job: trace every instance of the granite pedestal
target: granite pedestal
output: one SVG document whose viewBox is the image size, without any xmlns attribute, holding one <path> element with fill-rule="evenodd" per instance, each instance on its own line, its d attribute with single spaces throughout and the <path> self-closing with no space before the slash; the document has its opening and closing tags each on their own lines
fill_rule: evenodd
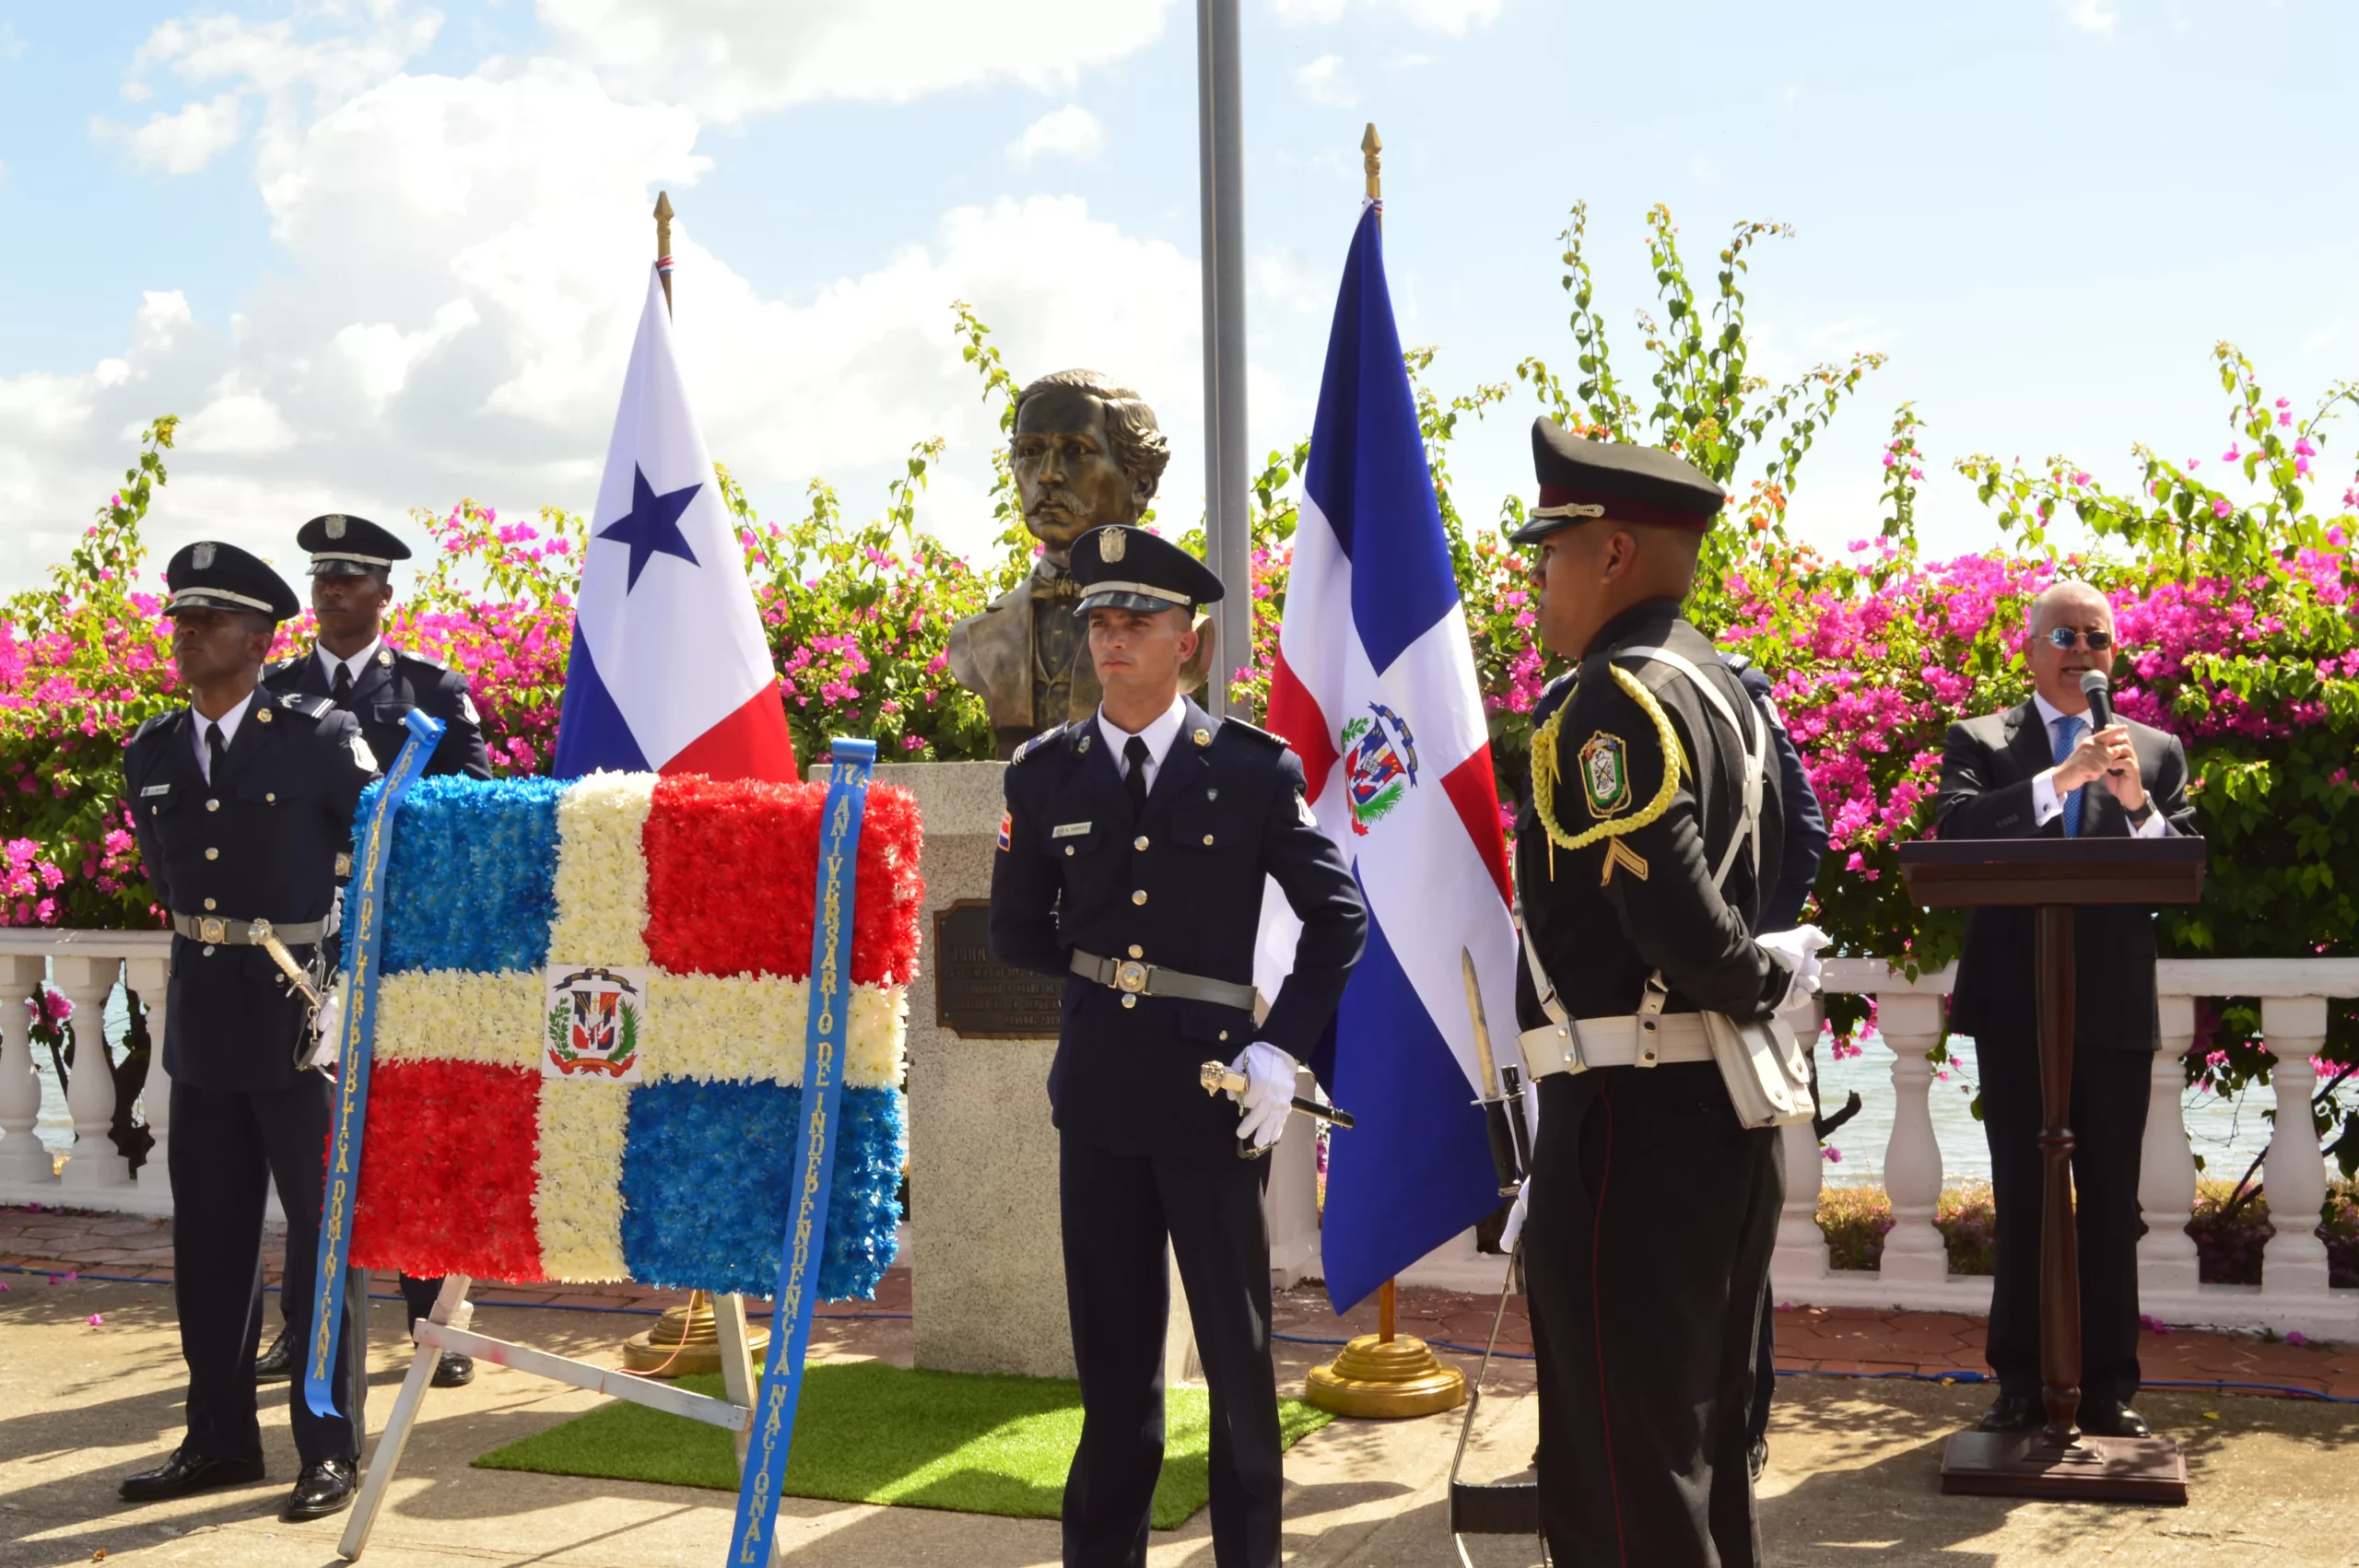
<svg viewBox="0 0 2359 1568">
<path fill-rule="evenodd" d="M 910 989 L 908 1040 L 911 1208 L 911 1270 L 916 1364 L 943 1370 L 1070 1377 L 1075 1373 L 1063 1281 L 1058 1204 L 1058 1145 L 1045 1088 L 1055 1038 L 968 1038 L 938 1022 L 936 915 L 957 902 L 987 899 L 1003 802 L 1001 762 L 880 765 L 875 779 L 909 790 L 917 798 L 925 827 L 921 863 L 927 902 L 918 977 Z M 1175 1274 L 1166 1374 L 1169 1383 L 1201 1377 L 1191 1365 L 1191 1327 Z"/>
</svg>

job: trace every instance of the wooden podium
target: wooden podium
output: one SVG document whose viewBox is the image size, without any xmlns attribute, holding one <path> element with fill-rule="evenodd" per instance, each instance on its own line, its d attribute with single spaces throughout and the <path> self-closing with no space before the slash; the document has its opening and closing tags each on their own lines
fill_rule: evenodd
<svg viewBox="0 0 2359 1568">
<path fill-rule="evenodd" d="M 2041 1375 L 2048 1424 L 2030 1434 L 1965 1432 L 1949 1440 L 1942 1469 L 1944 1492 L 2183 1504 L 2188 1488 L 2186 1459 L 2171 1439 L 2097 1437 L 2079 1432 L 2081 1348 L 2077 1247 L 2070 1161 L 2074 1141 L 2069 1125 L 2075 1020 L 2074 907 L 2078 906 L 2189 904 L 2201 897 L 2206 848 L 2201 838 L 2061 837 L 1908 843 L 1898 848 L 1902 874 L 1912 898 L 1930 907 L 2036 907 L 2034 977 L 2045 1126 L 2038 1139 L 2044 1163 L 2040 1300 Z"/>
</svg>

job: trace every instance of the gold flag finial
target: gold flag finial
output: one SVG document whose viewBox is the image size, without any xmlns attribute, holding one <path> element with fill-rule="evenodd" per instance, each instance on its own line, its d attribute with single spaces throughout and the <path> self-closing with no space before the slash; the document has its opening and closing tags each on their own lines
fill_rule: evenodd
<svg viewBox="0 0 2359 1568">
<path fill-rule="evenodd" d="M 1360 146 L 1363 152 L 1367 198 L 1371 201 L 1381 201 L 1380 170 L 1382 144 L 1373 122 L 1367 123 Z"/>
<path fill-rule="evenodd" d="M 668 311 L 672 307 L 671 252 L 672 246 L 671 225 L 675 214 L 666 192 L 660 192 L 653 210 L 656 230 L 657 264 Z"/>
</svg>

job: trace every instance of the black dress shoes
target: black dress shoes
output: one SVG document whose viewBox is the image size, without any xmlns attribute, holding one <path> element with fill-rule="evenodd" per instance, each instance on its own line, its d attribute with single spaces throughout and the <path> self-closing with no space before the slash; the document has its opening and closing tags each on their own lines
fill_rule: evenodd
<svg viewBox="0 0 2359 1568">
<path fill-rule="evenodd" d="M 2045 1426 L 2047 1418 L 2043 1402 L 2035 1396 L 2002 1393 L 1978 1422 L 1976 1430 L 1986 1433 L 2014 1433 L 2036 1430 Z"/>
<path fill-rule="evenodd" d="M 470 1384 L 475 1375 L 472 1357 L 457 1352 L 446 1351 L 440 1353 L 436 1370 L 431 1378 L 431 1386 L 438 1387 L 459 1387 Z"/>
<path fill-rule="evenodd" d="M 288 1334 L 283 1328 L 269 1347 L 260 1354 L 255 1364 L 255 1377 L 258 1384 L 290 1379 L 295 1363 L 294 1350 Z"/>
<path fill-rule="evenodd" d="M 355 1470 L 349 1462 L 333 1459 L 304 1467 L 279 1516 L 286 1522 L 302 1522 L 338 1513 L 350 1505 L 356 1488 Z"/>
<path fill-rule="evenodd" d="M 2082 1430 L 2093 1435 L 2129 1438 L 2143 1438 L 2151 1436 L 2151 1429 L 2146 1420 L 2128 1405 L 2107 1402 L 2083 1410 L 2079 1418 Z"/>
<path fill-rule="evenodd" d="M 184 1446 L 176 1450 L 158 1467 L 126 1477 L 118 1490 L 123 1500 L 135 1503 L 166 1501 L 215 1487 L 252 1484 L 264 1480 L 264 1461 L 259 1456 L 242 1459 L 217 1459 L 195 1454 Z"/>
</svg>

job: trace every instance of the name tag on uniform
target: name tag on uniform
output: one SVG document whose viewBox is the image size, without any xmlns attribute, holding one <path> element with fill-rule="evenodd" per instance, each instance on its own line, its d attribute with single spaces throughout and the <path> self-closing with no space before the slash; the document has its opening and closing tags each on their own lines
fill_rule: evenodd
<svg viewBox="0 0 2359 1568">
<path fill-rule="evenodd" d="M 169 794 L 171 789 L 170 782 L 147 786 L 141 790 L 142 798 Z"/>
<path fill-rule="evenodd" d="M 1086 821 L 1082 822 L 1058 825 L 1052 827 L 1051 838 L 1075 837 L 1085 836 L 1092 830 L 1093 823 Z"/>
</svg>

